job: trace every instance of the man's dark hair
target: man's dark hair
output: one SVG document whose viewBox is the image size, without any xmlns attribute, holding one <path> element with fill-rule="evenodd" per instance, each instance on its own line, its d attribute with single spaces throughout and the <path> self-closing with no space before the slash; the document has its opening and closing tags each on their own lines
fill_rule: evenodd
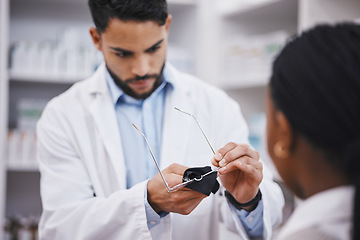
<svg viewBox="0 0 360 240">
<path fill-rule="evenodd" d="M 270 87 L 271 96 L 276 108 L 286 116 L 294 130 L 319 150 L 325 153 L 328 162 L 344 173 L 356 186 L 353 231 L 353 239 L 360 239 L 360 26 L 354 23 L 341 23 L 336 25 L 320 25 L 302 34 L 288 43 L 276 59 L 273 65 Z"/>
<path fill-rule="evenodd" d="M 125 21 L 131 20 L 136 21 L 149 21 L 149 20 L 157 22 L 160 25 L 164 25 L 168 15 L 168 12 L 166 0 L 88 0 L 88 5 L 89 5 L 93 21 L 99 33 L 100 34 L 105 31 L 108 25 L 109 20 L 115 18 Z"/>
</svg>

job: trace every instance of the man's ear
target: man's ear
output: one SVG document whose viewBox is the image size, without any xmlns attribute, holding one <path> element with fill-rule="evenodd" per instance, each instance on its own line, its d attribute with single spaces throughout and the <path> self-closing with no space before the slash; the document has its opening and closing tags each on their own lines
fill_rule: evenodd
<svg viewBox="0 0 360 240">
<path fill-rule="evenodd" d="M 165 23 L 165 28 L 167 32 L 168 33 L 169 33 L 170 27 L 172 20 L 172 15 L 170 14 L 169 13 Z"/>
<path fill-rule="evenodd" d="M 89 31 L 92 38 L 94 44 L 96 48 L 100 51 L 102 51 L 101 40 L 100 35 L 95 27 L 90 27 Z"/>
</svg>

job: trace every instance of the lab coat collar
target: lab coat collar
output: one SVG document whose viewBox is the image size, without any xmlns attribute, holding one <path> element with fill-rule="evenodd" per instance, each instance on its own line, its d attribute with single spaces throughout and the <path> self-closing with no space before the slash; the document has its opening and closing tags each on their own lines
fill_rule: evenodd
<svg viewBox="0 0 360 240">
<path fill-rule="evenodd" d="M 173 87 L 168 89 L 172 93 L 167 93 L 166 97 L 164 113 L 164 118 L 161 154 L 161 167 L 162 169 L 174 163 L 184 164 L 188 145 L 187 143 L 189 135 L 190 124 L 194 124 L 194 120 L 190 117 L 176 110 L 175 107 L 179 108 L 190 113 L 195 114 L 194 109 L 195 104 L 191 95 L 191 85 L 189 84 L 188 75 L 180 72 L 171 65 L 167 63 L 167 65 L 164 71 L 164 76 L 168 81 L 172 83 Z"/>
<path fill-rule="evenodd" d="M 93 75 L 89 79 L 90 83 L 89 84 L 88 93 L 92 99 L 89 105 L 89 111 L 93 119 L 101 137 L 105 147 L 108 153 L 114 168 L 119 185 L 121 189 L 126 189 L 126 170 L 122 147 L 121 139 L 119 134 L 114 134 L 114 132 L 119 132 L 119 130 L 116 118 L 116 113 L 112 103 L 111 96 L 110 96 L 105 77 L 105 64 L 102 64 Z"/>
<path fill-rule="evenodd" d="M 105 63 L 100 64 L 97 69 L 93 75 L 88 79 L 90 82 L 88 90 L 88 93 L 92 95 L 97 94 L 103 94 L 108 92 L 107 85 L 105 79 L 106 70 L 105 67 Z"/>
</svg>

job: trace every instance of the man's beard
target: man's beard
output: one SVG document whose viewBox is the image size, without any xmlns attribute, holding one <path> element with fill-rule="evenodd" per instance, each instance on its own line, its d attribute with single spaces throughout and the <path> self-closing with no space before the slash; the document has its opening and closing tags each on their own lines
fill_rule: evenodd
<svg viewBox="0 0 360 240">
<path fill-rule="evenodd" d="M 165 63 L 164 63 L 159 74 L 146 75 L 142 76 L 137 76 L 134 78 L 129 79 L 125 80 L 122 80 L 117 76 L 107 67 L 107 69 L 110 75 L 113 79 L 116 85 L 122 89 L 126 94 L 136 99 L 145 99 L 148 97 L 161 85 L 162 81 L 162 75 Z M 151 78 L 155 78 L 155 82 L 151 90 L 147 92 L 140 94 L 135 93 L 128 85 L 130 83 L 142 80 L 148 79 Z"/>
</svg>

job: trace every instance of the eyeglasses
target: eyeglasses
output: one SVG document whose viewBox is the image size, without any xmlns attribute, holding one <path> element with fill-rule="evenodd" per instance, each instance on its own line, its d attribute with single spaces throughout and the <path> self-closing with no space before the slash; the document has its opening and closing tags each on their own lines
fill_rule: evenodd
<svg viewBox="0 0 360 240">
<path fill-rule="evenodd" d="M 156 166 L 159 173 L 169 193 L 174 192 L 180 189 L 188 184 L 193 182 L 195 181 L 199 182 L 200 181 L 206 176 L 214 172 L 218 172 L 218 168 L 217 168 L 206 173 L 197 178 L 195 178 L 188 180 L 173 187 L 169 187 L 168 183 L 167 183 L 163 174 L 162 173 L 153 153 L 151 149 L 147 139 L 144 133 L 141 131 L 139 129 L 135 124 L 131 124 L 141 133 L 145 140 L 148 148 Z M 206 135 L 202 129 L 195 116 L 176 107 L 174 108 L 179 111 L 192 117 L 196 122 L 203 135 L 205 138 L 213 153 L 214 155 L 215 153 L 215 152 L 211 144 Z"/>
</svg>

